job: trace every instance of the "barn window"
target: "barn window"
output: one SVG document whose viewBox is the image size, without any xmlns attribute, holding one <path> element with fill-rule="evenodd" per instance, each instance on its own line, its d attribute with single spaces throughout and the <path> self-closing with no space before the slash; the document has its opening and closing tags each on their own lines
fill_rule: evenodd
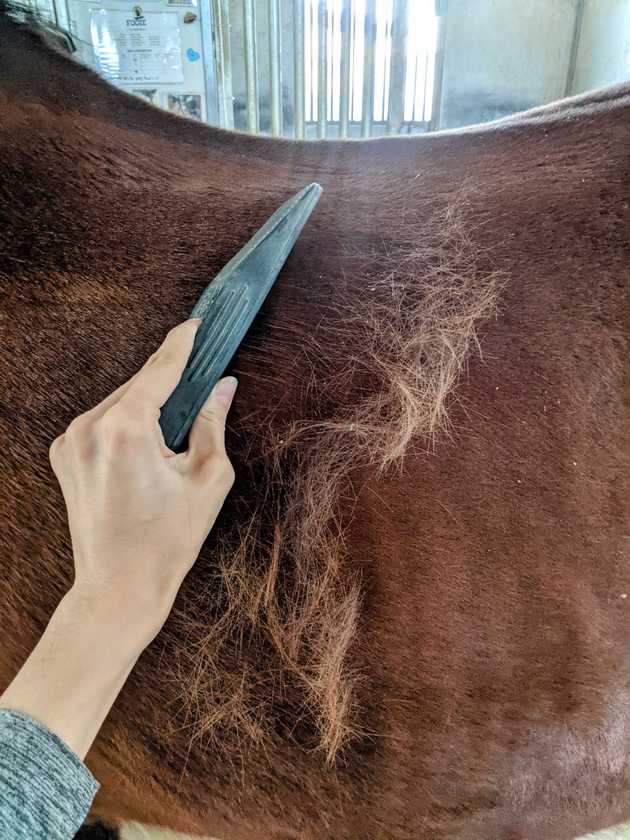
<svg viewBox="0 0 630 840">
<path fill-rule="evenodd" d="M 257 133 L 313 138 L 362 137 L 427 131 L 432 125 L 438 28 L 435 0 L 130 0 L 24 0 L 27 4 L 72 34 L 80 58 L 118 86 L 174 112 L 226 127 Z M 133 46 L 145 38 L 141 46 L 149 57 L 144 75 L 137 70 L 144 56 L 132 56 Z M 167 28 L 172 26 L 172 38 L 167 38 Z"/>
<path fill-rule="evenodd" d="M 424 129 L 430 124 L 437 38 L 437 19 L 433 0 L 406 2 L 391 0 L 297 0 L 304 3 L 304 27 L 306 82 L 305 121 L 318 125 L 320 137 L 332 125 L 339 124 L 341 136 L 347 136 L 353 123 L 361 126 L 361 134 L 370 136 L 378 126 L 398 133 L 404 126 Z M 325 84 L 325 97 L 320 89 Z"/>
</svg>

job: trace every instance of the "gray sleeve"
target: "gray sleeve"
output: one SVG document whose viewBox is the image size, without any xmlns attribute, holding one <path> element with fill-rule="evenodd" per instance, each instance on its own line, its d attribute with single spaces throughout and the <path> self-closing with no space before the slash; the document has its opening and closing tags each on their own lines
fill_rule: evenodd
<svg viewBox="0 0 630 840">
<path fill-rule="evenodd" d="M 98 784 L 88 769 L 63 741 L 46 727 L 26 714 L 8 709 L 0 709 L 0 838 L 10 840 L 70 840 L 82 825 L 98 788 Z"/>
</svg>

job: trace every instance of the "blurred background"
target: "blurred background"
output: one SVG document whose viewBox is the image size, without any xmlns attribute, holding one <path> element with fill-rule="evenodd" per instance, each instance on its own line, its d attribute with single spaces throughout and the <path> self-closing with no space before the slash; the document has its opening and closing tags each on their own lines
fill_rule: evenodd
<svg viewBox="0 0 630 840">
<path fill-rule="evenodd" d="M 34 8 L 70 34 L 65 42 L 78 58 L 118 86 L 165 109 L 213 124 L 255 133 L 311 138 L 364 137 L 433 131 L 486 121 L 570 95 L 630 78 L 630 2 L 626 0 L 136 0 L 26 0 Z"/>
</svg>

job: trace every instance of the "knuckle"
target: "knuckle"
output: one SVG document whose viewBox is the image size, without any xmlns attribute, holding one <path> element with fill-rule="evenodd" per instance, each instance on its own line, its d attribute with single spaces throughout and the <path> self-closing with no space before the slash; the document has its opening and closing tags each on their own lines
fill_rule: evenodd
<svg viewBox="0 0 630 840">
<path fill-rule="evenodd" d="M 60 451 L 62 439 L 62 435 L 53 440 L 49 448 L 49 460 L 52 465 L 58 464 L 60 459 Z"/>
<path fill-rule="evenodd" d="M 153 363 L 162 366 L 170 366 L 178 362 L 177 356 L 172 350 L 168 348 L 164 348 L 159 350 L 156 355 L 155 359 Z"/>
<path fill-rule="evenodd" d="M 84 459 L 89 458 L 93 452 L 93 424 L 86 415 L 81 415 L 71 422 L 63 436 L 64 442 L 64 448 L 67 448 L 68 455 Z M 57 451 L 60 447 L 60 437 L 53 444 L 53 457 L 57 457 Z"/>
<path fill-rule="evenodd" d="M 206 423 L 216 424 L 220 424 L 221 422 L 220 418 L 216 411 L 210 406 L 204 404 L 199 412 L 199 417 Z"/>
<path fill-rule="evenodd" d="M 228 490 L 233 486 L 235 479 L 235 470 L 228 456 L 224 454 L 216 454 L 209 458 L 206 463 L 206 475 L 209 480 Z"/>
<path fill-rule="evenodd" d="M 222 481 L 228 488 L 232 487 L 235 481 L 235 470 L 229 458 L 226 456 L 221 459 L 221 468 L 220 472 Z"/>
<path fill-rule="evenodd" d="M 134 443 L 143 435 L 143 427 L 139 417 L 134 413 L 121 406 L 115 406 L 107 411 L 99 422 L 98 434 L 100 439 L 107 445 L 111 447 L 124 447 L 130 443 Z"/>
<path fill-rule="evenodd" d="M 79 440 L 87 435 L 88 429 L 90 425 L 89 421 L 84 415 L 80 415 L 73 420 L 69 425 L 65 433 L 66 439 L 72 442 Z"/>
</svg>

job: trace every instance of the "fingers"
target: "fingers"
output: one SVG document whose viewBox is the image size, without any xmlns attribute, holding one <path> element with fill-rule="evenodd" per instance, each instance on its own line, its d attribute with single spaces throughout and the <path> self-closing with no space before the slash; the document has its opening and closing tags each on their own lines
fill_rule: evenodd
<svg viewBox="0 0 630 840">
<path fill-rule="evenodd" d="M 126 382 L 121 385 L 113 392 L 96 406 L 84 413 L 85 417 L 95 420 L 103 416 L 107 410 L 117 403 L 141 373 L 142 369 L 140 370 Z"/>
<path fill-rule="evenodd" d="M 198 414 L 192 426 L 189 436 L 189 462 L 196 464 L 206 463 L 210 460 L 214 462 L 225 459 L 226 465 L 226 472 L 230 474 L 231 468 L 225 450 L 225 426 L 227 415 L 237 387 L 237 380 L 230 376 L 222 379 L 217 383 Z M 234 479 L 232 471 L 230 485 Z"/>
<path fill-rule="evenodd" d="M 98 404 L 75 419 L 66 432 L 53 441 L 50 450 L 51 462 L 63 445 L 65 436 L 71 427 L 85 427 L 104 417 L 109 410 L 118 404 L 131 393 L 132 397 L 132 410 L 143 408 L 142 416 L 149 412 L 153 417 L 178 383 L 191 351 L 195 335 L 202 319 L 191 319 L 178 325 L 170 331 L 160 348 L 150 357 L 139 371 Z M 143 393 L 153 393 L 154 401 L 147 403 L 141 403 Z M 131 406 L 126 402 L 124 406 L 127 410 Z"/>
<path fill-rule="evenodd" d="M 200 319 L 192 319 L 178 325 L 169 333 L 161 346 L 129 380 L 120 386 L 97 405 L 83 414 L 84 417 L 93 420 L 100 418 L 112 407 L 129 391 L 131 386 L 142 376 L 144 376 L 146 369 L 158 363 L 158 368 L 162 361 L 163 352 L 171 353 L 170 347 L 167 343 L 172 333 L 178 333 L 179 347 L 181 346 L 180 331 L 185 326 L 185 334 L 193 333 L 193 342 L 196 329 L 190 325 L 200 324 Z M 168 397 L 181 377 L 181 373 L 191 352 L 189 351 L 175 383 L 169 392 Z M 158 408 L 167 400 L 164 399 Z M 186 337 L 185 344 L 190 340 Z M 156 408 L 152 404 L 151 408 Z"/>
<path fill-rule="evenodd" d="M 164 404 L 178 383 L 192 350 L 196 332 L 202 319 L 189 319 L 170 330 L 161 346 L 134 378 L 118 401 L 122 403 L 133 403 L 135 407 L 147 408 L 152 414 Z"/>
</svg>

